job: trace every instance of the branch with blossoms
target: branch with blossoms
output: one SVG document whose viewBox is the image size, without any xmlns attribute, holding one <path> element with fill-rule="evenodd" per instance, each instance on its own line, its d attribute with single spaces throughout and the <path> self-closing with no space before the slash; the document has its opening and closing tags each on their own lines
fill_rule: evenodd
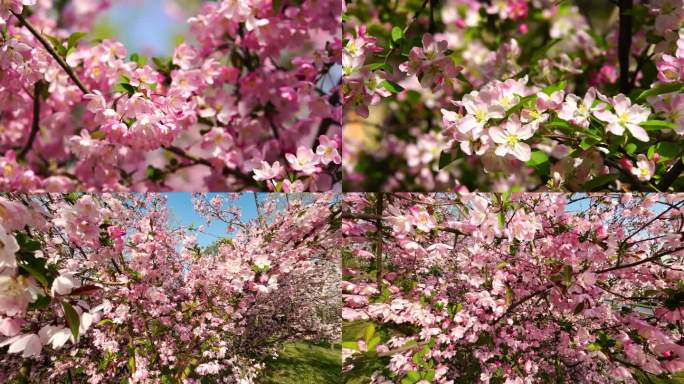
<svg viewBox="0 0 684 384">
<path fill-rule="evenodd" d="M 684 201 L 672 194 L 482 194 L 460 193 L 431 194 L 383 193 L 383 215 L 376 215 L 378 194 L 361 193 L 345 195 L 342 231 L 347 243 L 343 253 L 343 351 L 345 377 L 349 380 L 367 380 L 374 383 L 402 382 L 406 383 L 466 381 L 471 382 L 546 382 L 548 378 L 565 382 L 643 382 L 674 377 L 684 371 L 684 353 L 679 346 L 682 306 L 682 282 Z M 382 285 L 378 286 L 375 254 L 378 232 L 374 220 L 382 221 L 383 263 Z"/>
<path fill-rule="evenodd" d="M 684 106 L 682 67 L 684 40 L 684 6 L 625 2 L 597 4 L 514 1 L 496 3 L 438 2 L 421 3 L 359 0 L 348 3 L 345 15 L 345 45 L 343 56 L 345 115 L 345 184 L 349 190 L 401 190 L 432 191 L 465 190 L 503 191 L 512 189 L 535 191 L 679 191 L 684 184 L 681 144 L 684 127 L 680 111 Z"/>
<path fill-rule="evenodd" d="M 269 211 L 269 223 L 243 222 L 233 236 L 219 239 L 214 247 L 198 247 L 194 229 L 170 223 L 166 197 L 154 194 L 72 194 L 6 194 L 0 197 L 0 320 L 0 377 L 3 382 L 21 381 L 35 384 L 49 380 L 120 382 L 241 381 L 249 384 L 258 380 L 265 362 L 281 351 L 283 344 L 295 341 L 337 342 L 340 333 L 338 284 L 339 280 L 338 219 L 334 219 L 338 199 L 332 194 L 308 194 L 291 207 L 266 201 L 264 208 Z M 229 217 L 234 213 L 226 212 L 218 216 Z M 200 201 L 206 201 L 206 196 L 195 196 Z M 216 206 L 216 210 L 233 208 Z"/>
<path fill-rule="evenodd" d="M 13 129 L 0 139 L 0 163 L 6 171 L 0 181 L 5 190 L 125 190 L 238 191 L 242 189 L 291 192 L 327 191 L 340 183 L 341 143 L 339 77 L 334 74 L 340 63 L 339 39 L 335 32 L 341 16 L 332 0 L 314 0 L 300 4 L 249 3 L 237 8 L 225 2 L 205 4 L 198 15 L 188 20 L 194 43 L 181 43 L 170 57 L 154 57 L 149 65 L 145 56 L 128 52 L 116 41 L 87 42 L 87 32 L 65 32 L 77 28 L 89 29 L 94 13 L 105 8 L 106 2 L 91 7 L 88 13 L 67 0 L 54 13 L 47 4 L 15 0 L 0 8 L 0 15 L 7 26 L 0 45 L 0 65 L 7 75 L 1 87 L 10 93 L 45 83 L 45 91 L 41 92 L 42 121 L 31 120 L 30 106 L 39 101 L 34 93 L 32 104 L 22 93 L 5 101 L 0 123 Z"/>
</svg>

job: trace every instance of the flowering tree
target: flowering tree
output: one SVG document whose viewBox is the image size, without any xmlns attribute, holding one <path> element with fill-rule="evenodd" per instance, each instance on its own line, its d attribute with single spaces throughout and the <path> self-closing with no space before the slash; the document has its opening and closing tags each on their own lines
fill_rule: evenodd
<svg viewBox="0 0 684 384">
<path fill-rule="evenodd" d="M 0 2 L 0 91 L 0 189 L 7 191 L 133 190 L 138 191 L 236 191 L 246 189 L 294 192 L 331 190 L 340 180 L 341 104 L 338 93 L 339 76 L 334 75 L 341 61 L 340 8 L 337 0 L 206 2 L 197 15 L 188 19 L 192 39 L 177 46 L 171 57 L 147 58 L 135 52 L 129 56 L 121 43 L 112 40 L 89 41 L 87 32 L 96 14 L 110 3 L 104 0 L 64 1 L 9 0 Z"/>
<path fill-rule="evenodd" d="M 352 190 L 408 190 L 447 191 L 462 188 L 502 192 L 509 189 L 573 191 L 618 190 L 663 191 L 684 189 L 681 137 L 684 133 L 684 6 L 681 0 L 589 2 L 580 0 L 562 2 L 542 0 L 474 1 L 469 0 L 379 1 L 354 0 L 346 4 L 343 60 L 345 116 L 345 185 Z"/>
<path fill-rule="evenodd" d="M 264 208 L 274 210 L 268 220 L 243 220 L 235 206 L 236 195 L 212 197 L 212 207 L 237 214 L 231 221 L 236 228 L 232 236 L 221 239 L 213 251 L 198 246 L 194 234 L 205 229 L 171 225 L 164 196 L 155 195 L 61 195 L 10 195 L 0 198 L 0 344 L 0 382 L 79 382 L 182 383 L 251 383 L 259 373 L 265 359 L 277 354 L 282 343 L 294 340 L 331 341 L 339 340 L 339 254 L 334 247 L 338 242 L 339 214 L 338 198 L 330 194 L 311 195 L 278 208 L 275 202 L 283 196 L 269 198 Z"/>
<path fill-rule="evenodd" d="M 376 383 L 559 383 L 659 382 L 684 370 L 684 350 L 682 346 L 684 195 L 578 194 L 382 194 L 348 194 L 344 200 L 342 232 L 347 241 L 343 252 L 344 342 L 345 374 L 351 381 L 364 379 Z"/>
</svg>

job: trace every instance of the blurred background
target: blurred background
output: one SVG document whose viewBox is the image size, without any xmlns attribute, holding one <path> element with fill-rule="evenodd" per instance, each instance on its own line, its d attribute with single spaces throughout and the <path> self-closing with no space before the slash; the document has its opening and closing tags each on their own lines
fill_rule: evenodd
<svg viewBox="0 0 684 384">
<path fill-rule="evenodd" d="M 186 19 L 197 12 L 202 2 L 201 0 L 113 0 L 110 8 L 100 15 L 94 24 L 93 38 L 113 38 L 122 42 L 130 53 L 136 52 L 150 56 L 170 55 L 177 44 L 183 37 L 187 31 Z"/>
</svg>

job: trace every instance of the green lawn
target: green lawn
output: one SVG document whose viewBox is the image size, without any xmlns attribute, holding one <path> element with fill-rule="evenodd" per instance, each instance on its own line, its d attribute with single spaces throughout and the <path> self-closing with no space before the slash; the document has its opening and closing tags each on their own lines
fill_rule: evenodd
<svg viewBox="0 0 684 384">
<path fill-rule="evenodd" d="M 278 359 L 267 362 L 266 367 L 257 382 L 261 384 L 329 384 L 341 383 L 341 350 L 338 344 L 332 350 L 329 346 L 309 344 L 304 342 L 286 344 Z"/>
</svg>

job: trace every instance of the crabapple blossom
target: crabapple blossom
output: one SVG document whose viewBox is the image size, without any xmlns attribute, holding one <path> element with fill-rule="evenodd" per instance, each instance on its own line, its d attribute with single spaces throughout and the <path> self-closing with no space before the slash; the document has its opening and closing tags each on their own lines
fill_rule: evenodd
<svg viewBox="0 0 684 384">
<path fill-rule="evenodd" d="M 489 134 L 492 139 L 495 143 L 499 144 L 495 151 L 498 156 L 505 156 L 510 153 L 521 161 L 529 161 L 531 154 L 531 150 L 529 146 L 522 141 L 529 139 L 533 134 L 533 127 L 528 124 L 522 124 L 518 118 L 514 117 L 506 121 L 502 127 L 494 127 L 490 129 Z"/>
<path fill-rule="evenodd" d="M 292 154 L 286 154 L 286 158 L 289 163 L 294 170 L 301 172 L 307 175 L 310 175 L 318 171 L 319 157 L 309 148 L 303 147 L 299 147 L 297 150 L 296 155 Z"/>
<path fill-rule="evenodd" d="M 684 84 L 684 4 L 678 0 L 607 4 L 524 0 L 483 2 L 460 0 L 414 4 L 406 2 L 354 0 L 346 4 L 343 35 L 347 43 L 342 52 L 346 66 L 342 87 L 344 110 L 343 158 L 344 186 L 351 191 L 443 191 L 476 190 L 502 192 L 510 190 L 543 191 L 680 191 L 684 186 L 682 155 L 677 149 L 682 143 L 681 97 Z M 652 178 L 643 181 L 621 164 L 636 163 L 641 155 L 651 159 L 655 153 L 666 154 L 656 160 Z M 503 141 L 506 129 L 519 123 L 532 126 L 518 148 L 520 157 L 510 153 L 516 146 Z"/>
<path fill-rule="evenodd" d="M 255 172 L 263 162 L 281 164 L 283 172 L 303 190 L 321 191 L 338 188 L 341 180 L 340 161 L 300 172 L 289 166 L 286 155 L 295 155 L 300 147 L 317 150 L 321 135 L 340 143 L 342 110 L 338 69 L 342 63 L 341 10 L 338 0 L 313 0 L 299 4 L 253 1 L 199 1 L 198 13 L 188 18 L 189 36 L 167 57 L 148 58 L 141 54 L 130 52 L 119 41 L 93 39 L 90 31 L 98 13 L 106 9 L 110 1 L 68 0 L 58 3 L 30 0 L 9 0 L 0 2 L 0 19 L 5 26 L 0 44 L 0 67 L 3 71 L 0 128 L 0 188 L 6 191 L 188 191 L 275 190 L 281 188 L 283 180 L 264 179 Z"/>
<path fill-rule="evenodd" d="M 277 161 L 272 164 L 262 161 L 261 164 L 261 168 L 254 168 L 254 179 L 258 181 L 262 181 L 277 178 L 283 173 L 284 169 L 281 165 L 279 161 Z"/>
<path fill-rule="evenodd" d="M 606 130 L 621 137 L 626 129 L 637 139 L 643 141 L 649 141 L 648 133 L 638 125 L 647 120 L 651 112 L 648 108 L 637 105 L 632 105 L 631 101 L 626 96 L 619 94 L 613 98 L 611 103 L 614 109 L 614 113 L 607 110 L 598 111 L 594 113 L 597 118 L 608 123 Z"/>
<path fill-rule="evenodd" d="M 289 197 L 277 194 L 256 197 L 258 218 L 243 219 L 240 194 L 214 195 L 194 194 L 192 204 L 204 226 L 179 226 L 171 221 L 171 209 L 166 195 L 150 194 L 11 194 L 0 198 L 0 221 L 4 252 L 14 257 L 17 266 L 0 269 L 0 378 L 4 383 L 19 379 L 41 383 L 45 377 L 83 382 L 166 382 L 182 377 L 185 382 L 206 381 L 207 377 L 221 377 L 222 382 L 251 383 L 258 381 L 265 362 L 277 356 L 284 343 L 295 341 L 336 342 L 340 334 L 338 285 L 339 281 L 339 198 L 332 194 L 301 194 Z M 198 246 L 197 236 L 206 232 L 207 226 L 224 223 L 227 233 L 209 246 Z"/>
<path fill-rule="evenodd" d="M 680 375 L 684 367 L 684 351 L 678 343 L 682 304 L 681 266 L 684 255 L 681 233 L 684 203 L 682 194 L 597 194 L 517 193 L 495 194 L 449 193 L 430 194 L 381 192 L 346 194 L 343 201 L 344 273 L 342 282 L 344 334 L 343 355 L 345 380 L 378 383 L 416 382 L 531 383 L 553 381 L 584 383 L 641 383 L 657 377 L 665 380 Z M 408 212 L 430 215 L 433 223 L 429 234 L 412 226 L 397 225 Z"/>
<path fill-rule="evenodd" d="M 655 164 L 653 160 L 650 160 L 643 155 L 639 155 L 636 163 L 636 167 L 632 167 L 631 171 L 638 179 L 642 181 L 646 181 L 650 180 L 653 176 L 655 171 Z"/>
</svg>

